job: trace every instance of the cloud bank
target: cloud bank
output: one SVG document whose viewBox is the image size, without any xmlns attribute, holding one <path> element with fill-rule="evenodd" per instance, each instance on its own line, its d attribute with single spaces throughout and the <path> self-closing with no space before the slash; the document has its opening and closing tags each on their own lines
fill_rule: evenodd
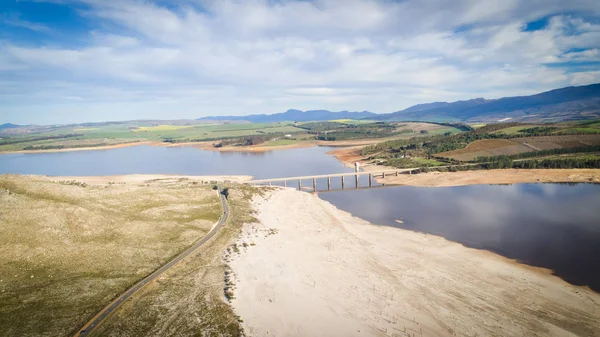
<svg viewBox="0 0 600 337">
<path fill-rule="evenodd" d="M 417 103 L 528 94 L 565 86 L 600 82 L 600 2 L 593 0 L 556 1 L 550 0 L 458 1 L 416 0 L 317 0 L 313 1 L 261 0 L 149 1 L 56 0 L 41 2 L 16 2 L 4 10 L 0 20 L 0 68 L 0 119 L 19 123 L 58 123 L 149 118 L 191 118 L 220 114 L 236 115 L 280 112 L 289 108 L 345 110 L 396 111 Z M 46 16 L 34 15 L 36 6 L 45 6 Z"/>
</svg>

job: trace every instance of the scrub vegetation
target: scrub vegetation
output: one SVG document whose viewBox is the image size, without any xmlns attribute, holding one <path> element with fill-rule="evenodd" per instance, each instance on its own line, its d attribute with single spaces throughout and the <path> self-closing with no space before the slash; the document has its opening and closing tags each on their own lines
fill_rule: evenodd
<svg viewBox="0 0 600 337">
<path fill-rule="evenodd" d="M 202 247 L 196 255 L 190 257 L 177 265 L 154 283 L 144 288 L 121 306 L 113 315 L 93 332 L 92 336 L 227 336 L 243 336 L 244 333 L 240 324 L 241 320 L 233 311 L 224 294 L 227 263 L 224 257 L 224 253 L 242 231 L 242 224 L 256 222 L 250 202 L 256 193 L 264 194 L 267 189 L 258 189 L 245 185 L 229 185 L 228 201 L 231 209 L 230 219 L 224 229 Z"/>
<path fill-rule="evenodd" d="M 0 336 L 68 336 L 73 334 L 110 301 L 137 281 L 155 270 L 205 235 L 220 216 L 222 211 L 217 192 L 211 189 L 212 185 L 202 185 L 192 181 L 180 180 L 160 180 L 141 183 L 111 183 L 91 185 L 71 180 L 53 181 L 49 178 L 6 175 L 0 177 L 0 295 Z M 210 274 L 221 268 L 216 263 L 213 269 L 199 272 Z M 225 312 L 227 308 L 214 304 L 216 309 Z M 170 288 L 172 295 L 184 288 Z M 207 265 L 196 266 L 201 269 Z"/>
<path fill-rule="evenodd" d="M 397 139 L 365 147 L 361 153 L 368 162 L 403 168 L 424 168 L 441 166 L 441 169 L 459 170 L 509 168 L 599 168 L 600 122 L 594 121 L 560 123 L 535 125 L 514 123 L 500 123 L 481 126 L 458 134 L 426 135 L 409 139 Z M 584 154 L 576 157 L 572 154 Z"/>
</svg>

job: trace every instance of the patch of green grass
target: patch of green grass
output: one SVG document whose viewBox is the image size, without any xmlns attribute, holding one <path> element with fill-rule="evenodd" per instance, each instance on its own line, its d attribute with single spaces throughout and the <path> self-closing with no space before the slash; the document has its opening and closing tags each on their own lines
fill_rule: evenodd
<svg viewBox="0 0 600 337">
<path fill-rule="evenodd" d="M 600 134 L 600 129 L 591 127 L 576 127 L 574 128 L 562 129 L 555 132 L 557 134 Z"/>
<path fill-rule="evenodd" d="M 282 146 L 296 144 L 302 141 L 291 139 L 278 139 L 280 140 L 270 141 L 263 144 L 266 146 Z"/>
<path fill-rule="evenodd" d="M 492 132 L 493 133 L 495 134 L 500 133 L 511 135 L 514 134 L 518 134 L 520 130 L 531 128 L 537 126 L 535 125 L 518 125 L 520 126 L 515 126 L 506 128 Z"/>
<path fill-rule="evenodd" d="M 417 166 L 440 166 L 447 165 L 447 164 L 434 159 L 430 159 L 418 157 L 415 158 L 411 158 L 412 162 L 414 162 L 416 167 Z"/>
</svg>

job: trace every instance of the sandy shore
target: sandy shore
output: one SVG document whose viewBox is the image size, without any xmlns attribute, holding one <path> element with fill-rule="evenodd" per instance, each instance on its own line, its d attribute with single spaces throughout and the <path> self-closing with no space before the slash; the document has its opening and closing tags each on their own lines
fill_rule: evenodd
<svg viewBox="0 0 600 337">
<path fill-rule="evenodd" d="M 19 154 L 42 153 L 67 152 L 80 151 L 106 150 L 127 147 L 145 145 L 155 145 L 161 142 L 149 141 L 142 141 L 140 142 L 133 142 L 102 146 L 90 147 L 67 148 L 61 149 L 34 150 L 5 151 L 0 151 L 0 155 L 3 154 Z"/>
<path fill-rule="evenodd" d="M 390 227 L 374 226 L 338 209 L 314 195 L 286 189 L 278 189 L 264 198 L 255 200 L 259 224 L 246 225 L 239 241 L 240 253 L 233 256 L 230 265 L 235 274 L 236 287 L 232 303 L 249 336 L 543 336 L 600 336 L 600 295 L 584 287 L 573 286 L 550 274 L 545 270 L 522 265 L 489 252 L 471 249 L 438 237 Z"/>
<path fill-rule="evenodd" d="M 222 182 L 226 181 L 235 182 L 241 182 L 249 180 L 253 177 L 251 176 L 240 175 L 232 176 L 200 176 L 178 175 L 150 174 L 133 174 L 129 175 L 97 176 L 45 176 L 49 179 L 58 181 L 63 180 L 73 180 L 90 184 L 126 183 L 145 183 L 151 181 L 178 181 L 185 180 L 206 182 L 215 181 Z"/>
<path fill-rule="evenodd" d="M 487 170 L 452 172 L 435 172 L 415 174 L 411 175 L 405 174 L 401 174 L 397 176 L 389 176 L 383 179 L 378 178 L 377 181 L 384 184 L 434 187 L 472 185 L 477 184 L 504 184 L 527 183 L 556 183 L 581 182 L 600 183 L 600 169 L 499 169 L 497 170 Z"/>
</svg>

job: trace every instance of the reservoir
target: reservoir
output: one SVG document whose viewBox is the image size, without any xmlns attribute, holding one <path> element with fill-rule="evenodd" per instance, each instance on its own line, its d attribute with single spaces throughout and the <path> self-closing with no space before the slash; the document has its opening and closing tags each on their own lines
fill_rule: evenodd
<svg viewBox="0 0 600 337">
<path fill-rule="evenodd" d="M 584 184 L 519 184 L 515 185 L 481 185 L 431 188 L 401 186 L 322 193 L 318 196 L 339 208 L 375 224 L 391 226 L 441 236 L 469 247 L 488 250 L 530 265 L 547 268 L 570 283 L 589 286 L 600 293 L 600 185 Z M 190 147 L 159 147 L 146 145 L 105 150 L 0 155 L 0 174 L 9 173 L 66 176 L 84 176 L 134 174 L 229 175 L 253 175 L 256 179 L 353 172 L 332 156 L 326 154 L 332 148 L 318 147 L 283 150 L 262 153 L 205 151 Z M 326 180 L 317 181 L 318 188 L 325 188 Z M 332 188 L 339 188 L 340 182 L 332 179 Z M 312 181 L 302 181 L 304 187 L 312 187 Z M 361 186 L 367 185 L 365 176 L 360 182 Z M 349 179 L 347 187 L 353 187 L 353 179 Z"/>
<path fill-rule="evenodd" d="M 488 250 L 523 263 L 552 270 L 554 274 L 573 284 L 589 286 L 600 293 L 600 193 L 600 184 L 518 184 L 513 185 L 477 185 L 454 187 L 420 187 L 400 186 L 339 192 L 319 193 L 320 198 L 328 201 L 337 207 L 374 224 L 392 226 L 440 236 L 473 248 Z"/>
<path fill-rule="evenodd" d="M 326 147 L 316 147 L 264 152 L 223 152 L 202 150 L 191 147 L 171 147 L 143 145 L 105 150 L 98 150 L 24 154 L 8 154 L 0 155 L 0 173 L 32 174 L 58 176 L 101 176 L 131 174 L 168 174 L 191 175 L 253 175 L 256 179 L 349 172 L 353 172 L 352 168 L 347 168 L 334 157 L 325 153 L 333 149 Z"/>
</svg>

